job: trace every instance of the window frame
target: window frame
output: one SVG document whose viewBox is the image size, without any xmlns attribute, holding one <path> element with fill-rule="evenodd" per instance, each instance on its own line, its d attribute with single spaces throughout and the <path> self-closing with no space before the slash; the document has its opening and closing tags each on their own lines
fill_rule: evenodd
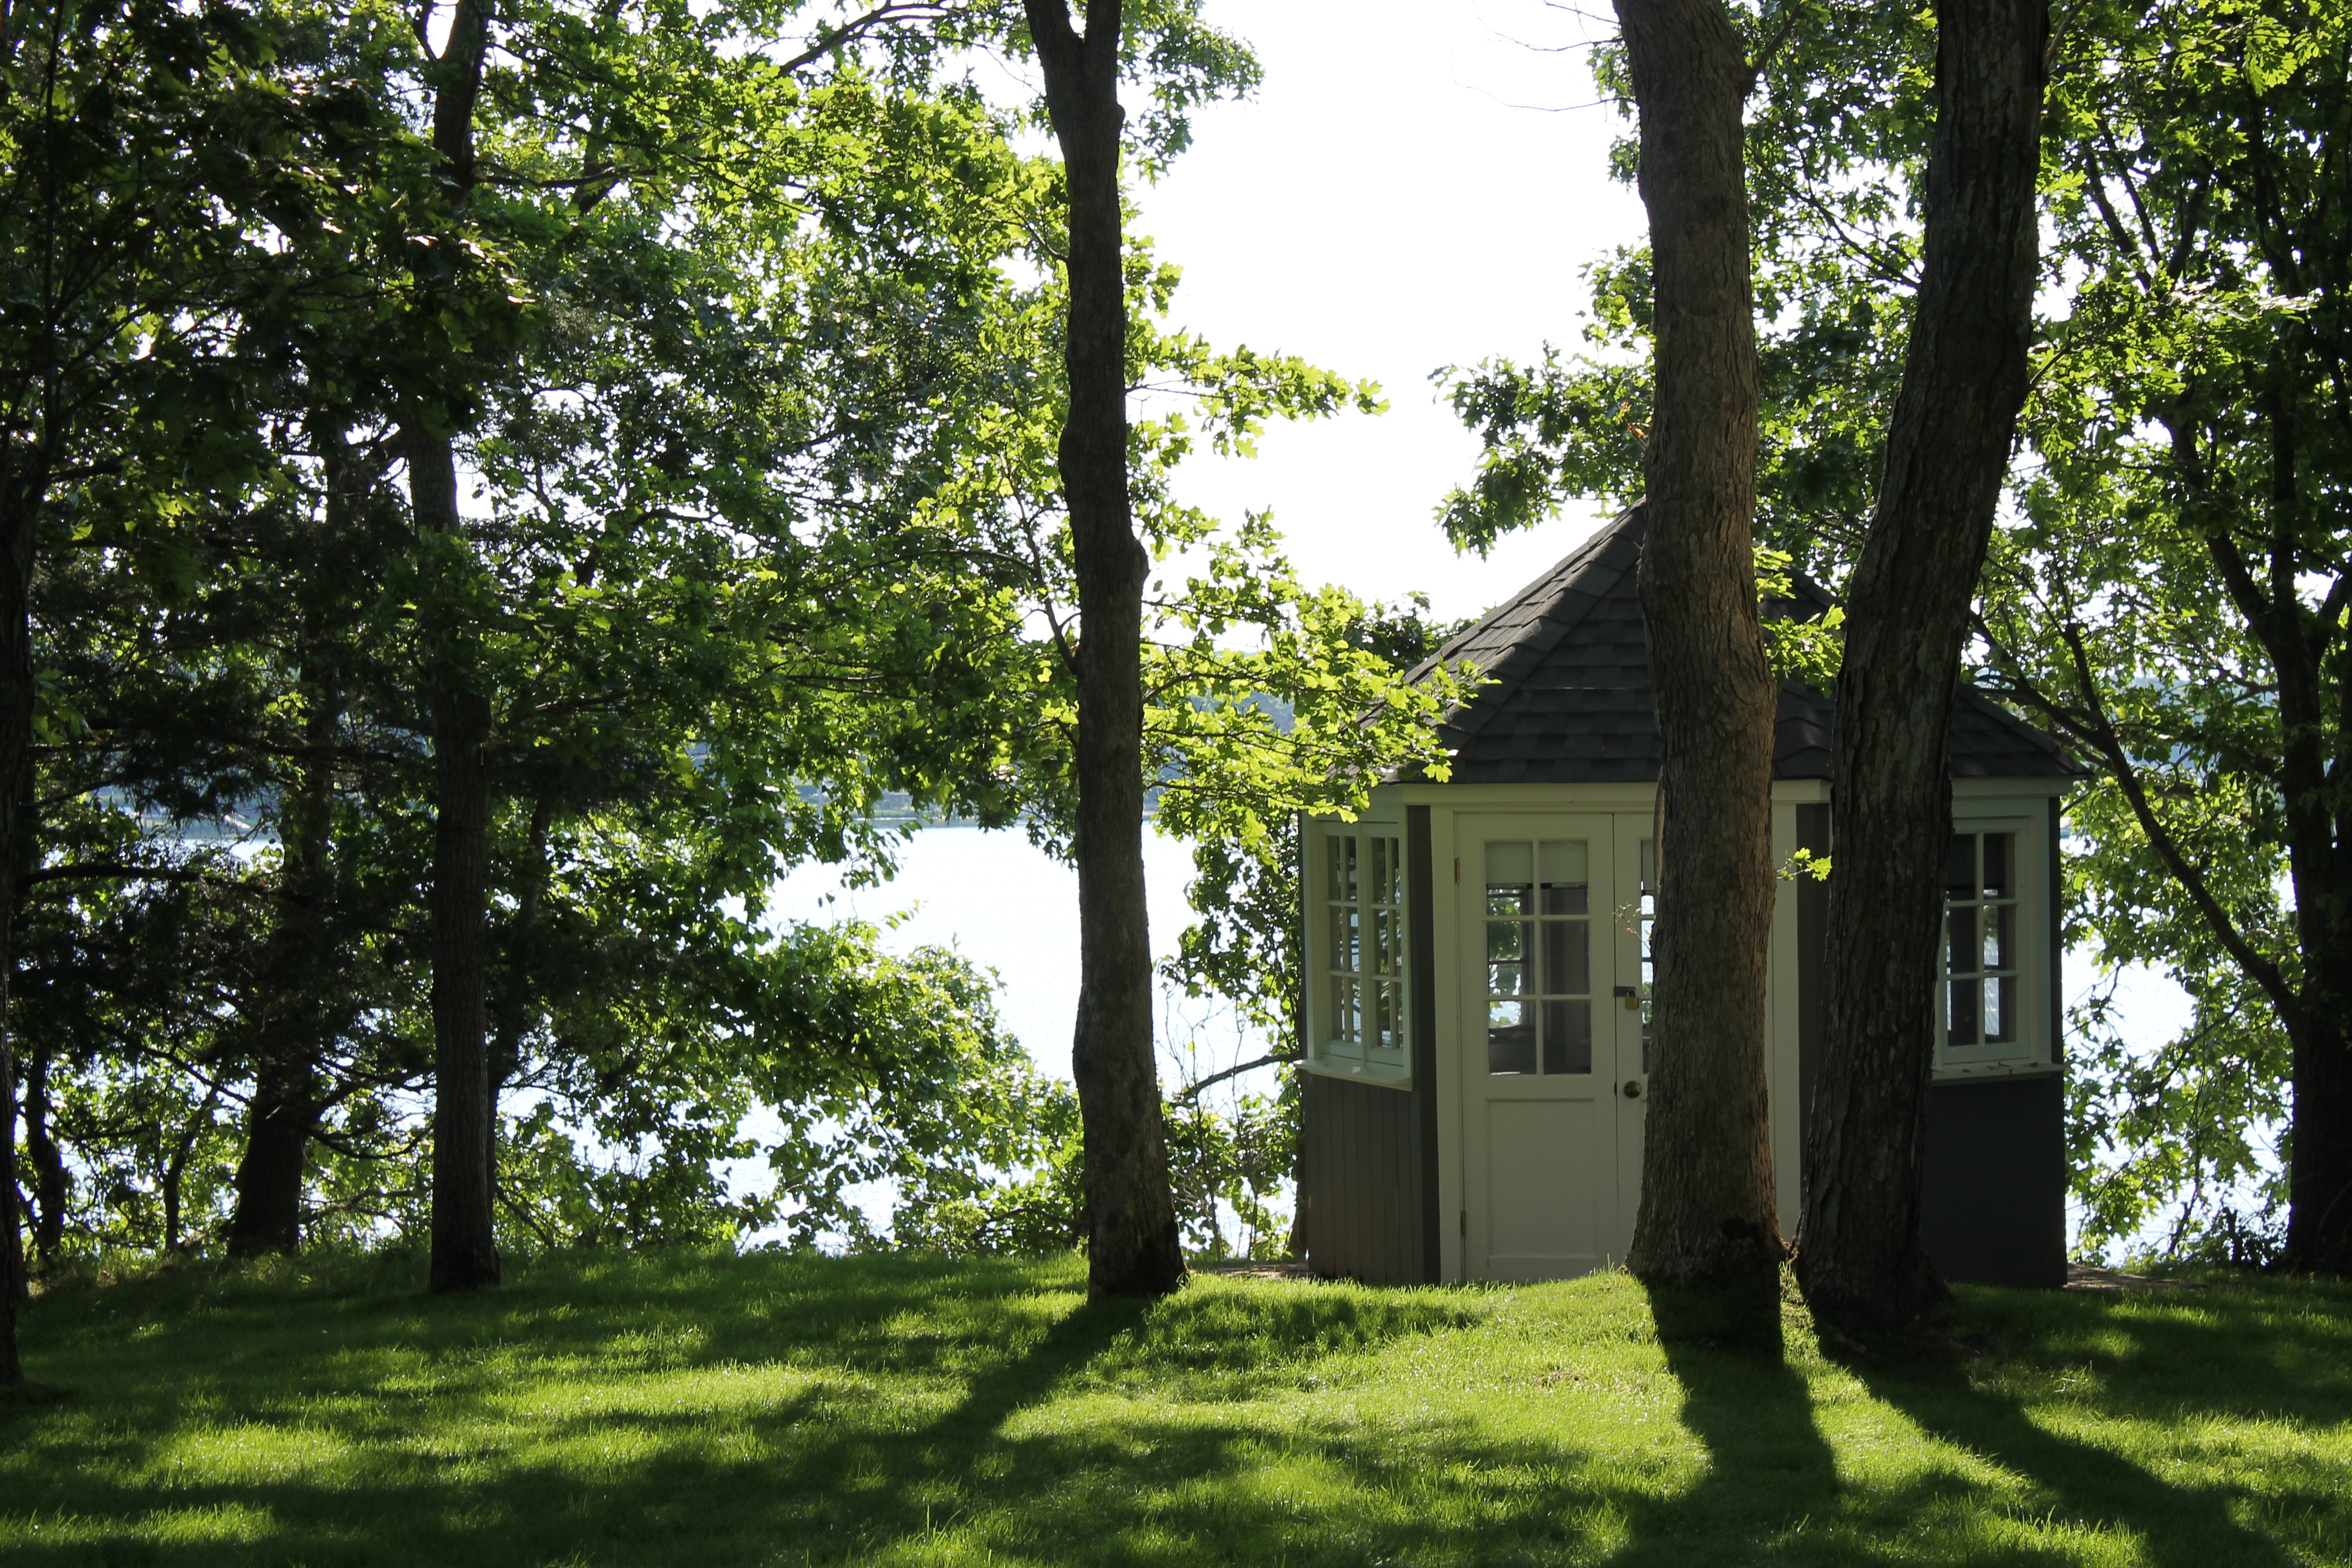
<svg viewBox="0 0 2352 1568">
<path fill-rule="evenodd" d="M 1411 867 L 1404 822 L 1366 816 L 1351 822 L 1332 818 L 1309 819 L 1302 880 L 1304 1004 L 1301 1010 L 1307 1047 L 1301 1065 L 1324 1073 L 1398 1083 L 1410 1079 L 1412 1040 L 1413 979 Z M 1389 909 L 1393 912 L 1396 968 L 1392 973 L 1362 967 L 1344 972 L 1336 967 L 1330 913 L 1337 905 L 1328 893 L 1335 842 L 1389 839 L 1395 854 L 1397 902 L 1389 907 L 1360 898 L 1354 902 L 1360 910 Z M 1335 999 L 1335 981 L 1350 975 L 1392 982 L 1396 988 L 1396 1046 L 1390 1047 L 1343 1038 Z M 1361 939 L 1369 963 L 1371 937 L 1369 921 Z"/>
<path fill-rule="evenodd" d="M 1591 839 L 1548 837 L 1538 832 L 1527 838 L 1489 838 L 1484 841 L 1485 863 L 1478 871 L 1486 892 L 1475 919 L 1482 931 L 1481 994 L 1490 1021 L 1485 1042 L 1489 1079 L 1592 1081 L 1601 1049 L 1599 1032 L 1611 1026 L 1604 1008 L 1616 999 L 1596 988 L 1593 973 L 1605 971 L 1601 944 L 1610 941 L 1612 915 L 1606 886 L 1596 886 L 1591 874 Z M 1521 1005 L 1528 1024 L 1528 1066 L 1525 1070 L 1496 1068 L 1492 1011 L 1497 1004 Z M 1547 1016 L 1554 1003 L 1569 1006 L 1584 1004 L 1583 1068 L 1552 1068 L 1554 1042 Z M 1549 931 L 1573 924 L 1582 931 L 1585 983 L 1582 992 L 1569 992 L 1551 970 Z M 1547 878 L 1545 851 L 1552 846 L 1574 845 L 1586 867 L 1581 882 L 1556 882 Z M 1499 884 L 1494 880 L 1495 850 L 1507 845 L 1528 851 L 1526 882 Z M 1584 894 L 1582 909 L 1547 909 L 1544 891 L 1556 888 L 1574 889 Z M 1517 888 L 1527 901 L 1517 915 L 1496 910 L 1493 901 L 1498 889 Z M 1501 964 L 1518 970 L 1518 988 L 1507 994 L 1492 989 L 1492 973 Z M 1496 927 L 1516 927 L 1515 957 L 1499 956 L 1492 945 Z M 1569 1060 L 1563 1040 L 1559 1058 Z"/>
<path fill-rule="evenodd" d="M 2018 996 L 2013 1039 L 1956 1047 L 1948 1041 L 1948 976 L 1941 937 L 1930 1007 L 1935 1043 L 1934 1079 L 1939 1082 L 2053 1071 L 2056 1063 L 2050 1023 L 2052 969 L 2046 823 L 2012 808 L 1969 812 L 1957 801 L 1950 826 L 1953 836 L 2009 834 L 2015 863 L 2011 875 L 2015 890 L 2012 941 Z M 1945 919 L 1951 905 L 1939 895 L 1939 931 L 1948 931 Z"/>
</svg>

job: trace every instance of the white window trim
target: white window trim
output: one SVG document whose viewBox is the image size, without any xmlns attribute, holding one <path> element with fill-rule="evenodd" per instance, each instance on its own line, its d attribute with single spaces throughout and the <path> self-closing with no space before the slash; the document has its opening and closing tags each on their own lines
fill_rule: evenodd
<svg viewBox="0 0 2352 1568">
<path fill-rule="evenodd" d="M 1930 1006 L 1937 1040 L 1934 1081 L 1946 1082 L 2047 1075 L 2059 1069 L 2053 1041 L 2050 1038 L 2051 947 L 2048 826 L 2044 815 L 2022 811 L 2004 801 L 1999 813 L 1969 814 L 1963 804 L 1956 802 L 1952 826 L 1954 835 L 2000 833 L 2013 835 L 2017 860 L 2015 934 L 2021 1014 L 2014 1041 L 1955 1047 L 1945 1043 L 1947 994 L 1940 964 Z"/>
<path fill-rule="evenodd" d="M 1303 878 L 1302 912 L 1306 921 L 1302 948 L 1304 991 L 1303 1020 L 1308 1046 L 1299 1066 L 1318 1074 L 1376 1082 L 1393 1087 L 1410 1087 L 1413 986 L 1411 958 L 1414 935 L 1410 912 L 1413 891 L 1403 820 L 1366 816 L 1350 823 L 1333 818 L 1309 819 Z M 1344 837 L 1392 838 L 1397 845 L 1403 901 L 1398 906 L 1399 944 L 1403 959 L 1399 974 L 1399 1033 L 1404 1043 L 1396 1048 L 1363 1047 L 1334 1037 L 1338 1028 L 1332 1012 L 1328 885 L 1332 839 Z"/>
</svg>

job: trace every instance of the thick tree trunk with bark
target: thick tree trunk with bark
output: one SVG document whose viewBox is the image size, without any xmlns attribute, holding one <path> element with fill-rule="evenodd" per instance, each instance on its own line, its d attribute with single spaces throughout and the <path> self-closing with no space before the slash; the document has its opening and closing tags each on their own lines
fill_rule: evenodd
<svg viewBox="0 0 2352 1568">
<path fill-rule="evenodd" d="M 436 770 L 436 819 L 430 901 L 435 1092 L 430 1280 L 434 1290 L 467 1289 L 499 1282 L 490 1173 L 496 1109 L 487 1045 L 488 841 L 492 805 L 488 754 L 492 728 L 492 706 L 462 645 L 466 628 L 449 624 L 446 610 L 425 610 L 429 696 Z M 477 177 L 474 120 L 493 7 L 488 0 L 459 0 L 433 79 L 433 139 L 453 204 L 463 205 Z M 436 411 L 413 406 L 404 415 L 401 437 L 418 531 L 455 540 L 462 535 L 453 441 Z"/>
<path fill-rule="evenodd" d="M 315 1078 L 299 1059 L 283 1055 L 261 1062 L 247 1114 L 245 1149 L 235 1176 L 236 1199 L 226 1238 L 229 1255 L 242 1257 L 269 1253 L 294 1254 L 300 1246 L 303 1184 L 311 1124 L 318 1111 Z"/>
<path fill-rule="evenodd" d="M 1765 1041 L 1768 952 L 1776 883 L 1769 853 L 1770 774 L 1775 696 L 1759 626 L 1752 550 L 1758 390 L 1741 109 L 1753 76 L 1722 0 L 1619 0 L 1640 121 L 1640 190 L 1650 217 L 1656 307 L 1656 395 L 1644 463 L 1646 530 L 1639 576 L 1663 746 L 1653 1045 L 1641 1202 L 1628 1266 L 1650 1284 L 1724 1284 L 1769 1275 L 1782 1257 L 1771 1171 Z"/>
<path fill-rule="evenodd" d="M 429 1275 L 432 1289 L 455 1290 L 497 1284 L 500 1278 L 489 1167 L 496 1120 L 487 1034 L 488 845 L 492 797 L 488 758 L 492 716 L 489 699 L 472 686 L 456 651 L 444 645 L 428 656 L 440 664 L 430 696 L 436 763 L 436 830 L 429 908 L 435 1079 Z M 454 535 L 459 528 L 454 453 L 448 438 L 422 433 L 413 424 L 405 452 L 418 528 Z M 437 627 L 444 639 L 460 635 L 456 627 Z"/>
<path fill-rule="evenodd" d="M 1089 0 L 1084 35 L 1074 30 L 1066 0 L 1026 0 L 1027 17 L 1044 70 L 1051 120 L 1064 155 L 1068 204 L 1067 414 L 1057 456 L 1073 534 L 1082 636 L 1077 660 L 1076 816 L 1073 843 L 1079 884 L 1082 970 L 1072 1065 L 1082 1111 L 1091 1295 L 1156 1295 L 1176 1288 L 1185 1272 L 1170 1186 L 1154 1047 L 1142 851 L 1141 595 L 1150 562 L 1133 527 L 1127 464 L 1127 330 L 1118 170 L 1123 117 L 1117 92 L 1122 16 L 1121 0 Z"/>
<path fill-rule="evenodd" d="M 437 802 L 431 915 L 436 1082 L 430 1278 L 434 1290 L 465 1289 L 499 1283 L 501 1269 L 494 1236 L 494 1194 L 490 1169 L 496 1112 L 488 1047 L 486 996 L 488 844 L 491 800 L 487 756 L 492 712 L 487 697 L 463 689 L 442 690 L 435 700 Z"/>
<path fill-rule="evenodd" d="M 2344 999 L 2352 996 L 2352 955 L 2337 953 L 2325 987 L 2334 1005 L 2328 1011 L 2308 1010 L 2300 1026 L 2290 1030 L 2294 1099 L 2290 1122 L 2289 1205 L 2285 1260 L 2290 1267 L 2336 1275 L 2352 1274 L 2352 1045 L 2342 1024 Z"/>
<path fill-rule="evenodd" d="M 1922 1321 L 1942 1291 L 1919 1240 L 1925 1110 L 1932 1075 L 1943 875 L 1951 826 L 1947 731 L 1964 628 L 1992 525 L 2027 381 L 2037 254 L 2035 200 L 2048 25 L 2045 0 L 1939 0 L 1936 127 L 1926 178 L 1924 263 L 1904 377 L 1891 421 L 1876 514 L 1847 591 L 1844 658 L 1837 691 L 1823 1053 L 1810 1121 L 1798 1277 L 1817 1319 L 1851 1330 L 1905 1330 Z"/>
</svg>

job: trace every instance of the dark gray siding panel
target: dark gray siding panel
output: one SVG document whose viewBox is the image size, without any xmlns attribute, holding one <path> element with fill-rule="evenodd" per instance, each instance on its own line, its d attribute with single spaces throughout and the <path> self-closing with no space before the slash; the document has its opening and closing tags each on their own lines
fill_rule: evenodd
<svg viewBox="0 0 2352 1568">
<path fill-rule="evenodd" d="M 1382 1283 L 1420 1283 L 1431 1277 L 1424 1256 L 1427 1222 L 1421 1142 L 1421 1094 L 1308 1072 L 1301 1074 L 1301 1171 L 1307 1261 L 1317 1275 Z"/>
<path fill-rule="evenodd" d="M 2062 1079 L 2053 1074 L 2029 1078 L 1937 1083 L 1930 1091 L 1926 1133 L 1922 1239 L 1928 1257 L 1947 1280 L 2049 1288 L 2063 1287 L 2066 1273 L 2065 1203 L 2066 1185 Z"/>
</svg>

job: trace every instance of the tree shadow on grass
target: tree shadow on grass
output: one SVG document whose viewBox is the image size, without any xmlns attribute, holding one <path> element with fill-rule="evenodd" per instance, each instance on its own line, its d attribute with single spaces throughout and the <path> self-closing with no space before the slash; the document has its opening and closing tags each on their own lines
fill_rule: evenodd
<svg viewBox="0 0 2352 1568">
<path fill-rule="evenodd" d="M 1838 1483 L 1833 1452 L 1817 1426 L 1806 1379 L 1785 1360 L 1785 1335 L 1777 1273 L 1729 1288 L 1645 1287 L 1662 1351 L 1685 1395 L 1680 1420 L 1707 1450 L 1707 1468 L 1697 1486 L 1670 1498 L 1639 1497 L 1629 1506 L 1630 1542 L 1612 1561 L 1624 1568 L 1752 1562 L 1790 1531 L 1837 1510 Z"/>
<path fill-rule="evenodd" d="M 2163 1479 L 2105 1447 L 2067 1437 L 2039 1424 L 2020 1397 L 1975 1386 L 1962 1365 L 1920 1362 L 1885 1363 L 1851 1354 L 1840 1358 L 1876 1397 L 1901 1410 L 1927 1434 L 2023 1479 L 2050 1500 L 2049 1514 L 2061 1521 L 2098 1529 L 2119 1530 L 2137 1537 L 2147 1561 L 2160 1568 L 2286 1568 L 2294 1561 L 2275 1541 L 2239 1522 L 2231 1505 L 2252 1495 L 2240 1486 L 2187 1484 Z"/>
<path fill-rule="evenodd" d="M 1097 1506 L 1115 1536 L 1128 1523 L 1136 1472 L 1222 1476 L 1248 1464 L 1240 1446 L 1278 1438 L 1258 1423 L 1204 1435 L 1146 1418 L 1108 1421 L 1104 1436 L 1051 1423 L 1008 1439 L 1024 1412 L 1071 1394 L 1205 1402 L 1243 1402 L 1322 1358 L 1475 1319 L 1460 1302 L 1404 1292 L 1393 1300 L 1336 1292 L 1196 1290 L 1159 1303 L 1078 1301 L 1029 1275 L 1010 1275 L 944 1311 L 939 1283 L 914 1275 L 904 1297 L 882 1289 L 846 1324 L 835 1300 L 777 1329 L 763 1363 L 739 1321 L 650 1373 L 748 1379 L 740 1394 L 607 1402 L 614 1372 L 580 1369 L 574 1356 L 613 1332 L 643 1333 L 649 1319 L 622 1304 L 555 1325 L 548 1368 L 456 1356 L 430 1392 L 387 1395 L 376 1383 L 372 1352 L 348 1353 L 420 1317 L 405 1309 L 346 1325 L 333 1354 L 317 1328 L 276 1335 L 277 1378 L 235 1364 L 197 1367 L 165 1323 L 79 1403 L 90 1420 L 48 1433 L 14 1466 L 0 1458 L 0 1512 L 75 1525 L 9 1546 L 29 1563 L 107 1562 L 622 1563 L 855 1562 L 913 1550 L 959 1517 L 1006 1519 L 1053 1539 L 1067 1535 L 1071 1499 Z M 439 1342 L 455 1349 L 530 1338 L 531 1311 L 487 1299 L 421 1310 Z M 940 1342 L 892 1351 L 876 1339 L 911 1317 Z M 503 1388 L 547 1377 L 553 1403 L 510 1404 Z M 1124 1548 L 1088 1537 L 1089 1560 Z M 1039 1510 L 1041 1486 L 1064 1506 Z"/>
</svg>

